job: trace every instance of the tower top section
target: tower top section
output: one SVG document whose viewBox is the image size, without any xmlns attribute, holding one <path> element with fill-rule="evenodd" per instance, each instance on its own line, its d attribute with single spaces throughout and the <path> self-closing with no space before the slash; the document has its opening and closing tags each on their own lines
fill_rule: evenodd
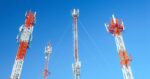
<svg viewBox="0 0 150 79">
<path fill-rule="evenodd" d="M 28 11 L 27 13 L 26 11 L 25 17 L 26 15 L 25 26 L 25 27 L 29 27 L 28 28 L 33 26 L 35 22 L 36 12 Z"/>
<path fill-rule="evenodd" d="M 50 54 L 52 50 L 52 47 L 50 43 L 49 42 L 47 47 L 45 47 L 45 52 L 46 54 Z"/>
<path fill-rule="evenodd" d="M 73 17 L 78 17 L 79 15 L 79 9 L 73 9 L 72 14 Z"/>
<path fill-rule="evenodd" d="M 120 35 L 123 30 L 124 30 L 124 26 L 123 21 L 117 19 L 117 17 L 116 19 L 114 15 L 112 15 L 112 18 L 109 24 L 105 24 L 107 31 L 109 32 L 115 36 Z"/>
</svg>

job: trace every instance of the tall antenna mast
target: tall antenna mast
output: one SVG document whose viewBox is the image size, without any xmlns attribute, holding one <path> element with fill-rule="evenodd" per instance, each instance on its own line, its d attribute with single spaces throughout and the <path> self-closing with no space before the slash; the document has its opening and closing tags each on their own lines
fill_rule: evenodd
<svg viewBox="0 0 150 79">
<path fill-rule="evenodd" d="M 44 78 L 42 79 L 47 79 L 47 75 L 48 76 L 50 72 L 48 70 L 48 65 L 51 53 L 52 53 L 52 47 L 50 43 L 49 43 L 47 47 L 45 47 L 45 62 L 44 75 L 43 73 Z"/>
<path fill-rule="evenodd" d="M 19 46 L 15 61 L 12 71 L 10 78 L 11 79 L 20 79 L 21 74 L 24 61 L 24 60 L 26 53 L 27 50 L 32 39 L 33 26 L 35 22 L 35 20 L 36 12 L 32 13 L 34 12 L 28 11 L 25 16 L 26 16 L 25 24 L 20 27 L 19 32 L 20 30 L 20 35 L 17 36 L 17 39 L 19 43 Z"/>
<path fill-rule="evenodd" d="M 73 25 L 74 31 L 73 29 L 74 37 L 74 57 L 75 63 L 73 64 L 72 65 L 74 77 L 74 79 L 80 79 L 80 72 L 81 62 L 79 61 L 78 50 L 78 36 L 77 23 L 78 18 L 79 14 L 79 10 L 77 9 L 73 9 L 72 13 L 73 21 Z"/>
<path fill-rule="evenodd" d="M 124 79 L 134 79 L 130 65 L 131 57 L 129 57 L 126 51 L 126 50 L 123 39 L 122 34 L 121 34 L 124 29 L 124 25 L 122 21 L 121 22 L 117 19 L 116 19 L 114 15 L 112 15 L 112 20 L 111 21 L 108 25 L 106 24 L 105 24 L 107 31 L 111 33 L 115 38 L 117 48 L 120 59 L 120 62 L 123 74 Z"/>
</svg>

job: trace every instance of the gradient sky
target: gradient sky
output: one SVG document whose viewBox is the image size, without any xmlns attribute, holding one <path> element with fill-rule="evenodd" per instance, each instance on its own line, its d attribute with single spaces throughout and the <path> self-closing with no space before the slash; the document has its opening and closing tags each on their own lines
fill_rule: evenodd
<svg viewBox="0 0 150 79">
<path fill-rule="evenodd" d="M 74 63 L 73 56 L 73 31 L 71 11 L 74 7 L 80 9 L 80 13 L 78 26 L 79 38 L 79 56 L 82 64 L 81 69 L 81 79 L 123 79 L 121 68 L 119 61 L 119 56 L 118 56 L 114 38 L 111 34 L 107 33 L 104 24 L 105 23 L 109 22 L 112 14 L 115 14 L 116 17 L 122 19 L 125 25 L 125 31 L 123 32 L 123 36 L 126 48 L 129 55 L 132 55 L 133 60 L 131 64 L 132 69 L 133 73 L 135 79 L 150 79 L 150 61 L 149 63 L 150 57 L 150 0 L 141 0 L 0 0 L 0 39 L 0 79 L 9 79 L 11 74 L 17 51 L 18 47 L 18 43 L 16 41 L 16 37 L 19 32 L 18 31 L 19 27 L 24 23 L 25 19 L 25 12 L 29 10 L 36 11 L 37 13 L 36 22 L 35 27 L 33 33 L 33 40 L 30 45 L 30 49 L 28 49 L 23 67 L 23 70 L 21 75 L 21 79 L 42 79 L 43 72 L 44 66 L 44 49 L 49 41 L 52 43 L 53 49 L 52 54 L 50 59 L 49 68 L 51 74 L 47 79 L 73 79 L 72 66 L 73 61 Z"/>
</svg>

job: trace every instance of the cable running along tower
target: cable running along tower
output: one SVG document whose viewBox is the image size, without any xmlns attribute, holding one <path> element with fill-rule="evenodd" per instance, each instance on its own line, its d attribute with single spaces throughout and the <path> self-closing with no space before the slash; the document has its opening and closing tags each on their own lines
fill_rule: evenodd
<svg viewBox="0 0 150 79">
<path fill-rule="evenodd" d="M 26 23 L 19 28 L 20 33 L 21 34 L 17 35 L 17 41 L 19 42 L 19 46 L 18 50 L 14 64 L 11 75 L 10 79 L 20 79 L 21 74 L 24 61 L 24 60 L 26 53 L 27 50 L 32 39 L 33 26 L 35 22 L 35 20 L 36 12 L 32 13 L 34 12 L 29 11 L 25 14 L 26 17 L 25 22 Z"/>
<path fill-rule="evenodd" d="M 50 72 L 48 70 L 48 65 L 51 53 L 52 53 L 52 47 L 50 43 L 49 43 L 47 47 L 45 47 L 45 62 L 44 75 L 43 73 L 44 78 L 42 79 L 47 79 L 47 75 L 48 76 Z"/>
<path fill-rule="evenodd" d="M 75 60 L 74 64 L 72 64 L 73 73 L 74 77 L 74 79 L 80 79 L 80 72 L 81 62 L 79 61 L 78 50 L 78 35 L 77 26 L 77 22 L 79 15 L 79 10 L 77 9 L 73 9 L 72 13 L 73 21 L 73 26 L 74 40 L 74 62 Z"/>
<path fill-rule="evenodd" d="M 130 65 L 131 57 L 129 57 L 126 51 L 126 50 L 123 39 L 122 34 L 121 34 L 124 29 L 124 25 L 122 21 L 120 21 L 113 16 L 115 15 L 112 15 L 112 19 L 110 23 L 109 24 L 105 24 L 107 31 L 112 34 L 115 38 L 117 48 L 120 59 L 120 62 L 123 74 L 124 79 L 134 79 L 133 76 L 132 71 Z"/>
</svg>

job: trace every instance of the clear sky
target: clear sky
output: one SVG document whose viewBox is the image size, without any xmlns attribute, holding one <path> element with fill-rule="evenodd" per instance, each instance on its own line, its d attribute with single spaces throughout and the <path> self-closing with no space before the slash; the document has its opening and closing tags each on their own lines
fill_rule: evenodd
<svg viewBox="0 0 150 79">
<path fill-rule="evenodd" d="M 25 12 L 29 10 L 36 11 L 37 13 L 36 22 L 35 27 L 33 33 L 33 40 L 30 45 L 30 49 L 28 49 L 23 67 L 23 70 L 21 75 L 21 79 L 42 79 L 42 77 L 44 66 L 44 49 L 49 41 L 52 43 L 53 49 L 52 54 L 50 59 L 49 68 L 51 74 L 48 79 L 73 79 L 72 66 L 73 61 L 74 63 L 73 56 L 73 31 L 71 11 L 74 7 L 80 9 L 80 13 L 78 26 L 79 36 L 79 56 L 82 64 L 81 69 L 81 79 L 123 79 L 122 73 L 119 61 L 119 56 L 118 56 L 114 38 L 111 34 L 107 33 L 104 24 L 105 23 L 109 22 L 112 14 L 115 14 L 116 17 L 122 19 L 125 25 L 125 31 L 123 32 L 123 36 L 128 54 L 132 55 L 133 60 L 131 64 L 132 69 L 135 79 L 150 79 L 150 61 L 149 63 L 150 57 L 150 1 L 140 0 L 0 0 L 0 45 L 0 79 L 9 79 L 11 74 L 17 51 L 18 47 L 18 43 L 16 43 L 16 37 L 19 32 L 18 31 L 19 27 L 24 23 L 25 17 Z"/>
</svg>

